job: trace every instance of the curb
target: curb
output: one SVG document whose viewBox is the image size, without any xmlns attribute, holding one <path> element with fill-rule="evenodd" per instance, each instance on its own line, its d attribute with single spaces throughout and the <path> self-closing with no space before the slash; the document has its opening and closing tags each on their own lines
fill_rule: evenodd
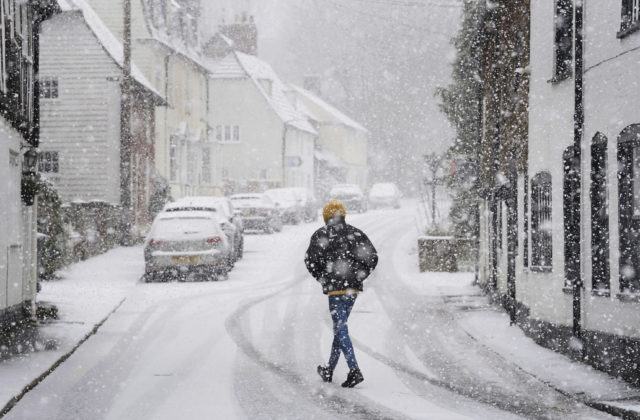
<svg viewBox="0 0 640 420">
<path fill-rule="evenodd" d="M 96 334 L 100 327 L 107 321 L 110 316 L 118 310 L 121 305 L 125 302 L 126 298 L 123 298 L 101 321 L 94 325 L 94 327 L 69 351 L 63 355 L 50 366 L 47 370 L 25 386 L 19 394 L 11 398 L 1 410 L 0 408 L 0 419 L 4 417 L 27 393 L 33 389 L 52 373 L 63 363 L 83 344 L 92 336 Z"/>
<path fill-rule="evenodd" d="M 640 413 L 634 411 L 603 403 L 599 402 L 593 402 L 585 401 L 584 403 L 588 406 L 600 411 L 605 412 L 613 416 L 621 418 L 625 420 L 640 420 Z"/>
</svg>

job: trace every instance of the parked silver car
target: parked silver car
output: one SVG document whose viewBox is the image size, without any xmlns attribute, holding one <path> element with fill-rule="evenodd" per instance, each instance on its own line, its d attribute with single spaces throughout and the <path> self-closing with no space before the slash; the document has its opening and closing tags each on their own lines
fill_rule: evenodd
<svg viewBox="0 0 640 420">
<path fill-rule="evenodd" d="M 337 184 L 330 190 L 329 194 L 330 198 L 340 200 L 344 205 L 347 210 L 353 210 L 361 213 L 367 211 L 367 205 L 366 198 L 359 186 L 356 184 Z"/>
<path fill-rule="evenodd" d="M 394 183 L 375 183 L 372 187 L 369 194 L 368 204 L 370 208 L 387 207 L 400 208 L 400 204 L 401 192 Z"/>
<path fill-rule="evenodd" d="M 145 269 L 145 281 L 165 280 L 173 276 L 184 281 L 192 273 L 202 275 L 206 279 L 222 279 L 226 278 L 229 268 L 227 260 L 230 248 L 227 238 L 220 226 L 220 221 L 215 213 L 206 211 L 174 211 L 160 213 L 154 221 L 144 245 Z"/>
<path fill-rule="evenodd" d="M 222 230 L 226 234 L 229 241 L 232 252 L 229 259 L 229 264 L 232 265 L 243 256 L 243 245 L 244 245 L 242 217 L 235 215 L 232 202 L 226 197 L 200 196 L 195 196 L 191 197 L 185 197 L 174 202 L 165 205 L 164 212 L 181 211 L 211 211 L 216 213 L 220 220 Z"/>
<path fill-rule="evenodd" d="M 243 220 L 245 230 L 259 230 L 267 233 L 278 232 L 282 230 L 282 221 L 280 217 L 280 213 L 271 199 L 263 194 L 246 193 L 244 194 L 237 194 L 230 197 L 232 203 L 233 203 L 236 214 L 241 215 Z"/>
</svg>

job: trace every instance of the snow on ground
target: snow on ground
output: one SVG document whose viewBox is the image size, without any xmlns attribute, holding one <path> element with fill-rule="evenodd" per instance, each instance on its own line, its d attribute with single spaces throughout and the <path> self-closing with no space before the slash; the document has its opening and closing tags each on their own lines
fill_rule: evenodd
<svg viewBox="0 0 640 420">
<path fill-rule="evenodd" d="M 509 316 L 502 309 L 488 305 L 488 298 L 482 295 L 479 287 L 473 285 L 474 273 L 420 273 L 417 264 L 417 250 L 413 235 L 409 234 L 402 239 L 402 245 L 397 248 L 394 261 L 398 270 L 403 274 L 402 279 L 415 293 L 430 296 L 439 296 L 449 301 L 452 314 L 457 320 L 460 327 L 476 340 L 498 354 L 507 362 L 515 365 L 545 382 L 568 393 L 582 395 L 587 399 L 595 401 L 608 399 L 613 400 L 640 397 L 640 392 L 626 383 L 583 363 L 574 361 L 565 356 L 538 345 L 517 326 L 511 326 Z"/>
<path fill-rule="evenodd" d="M 547 382 L 571 393 L 584 392 L 587 397 L 614 399 L 631 394 L 623 383 L 536 345 L 516 327 L 509 327 L 506 315 L 490 305 L 473 284 L 471 274 L 418 273 L 414 209 L 407 205 L 401 210 L 375 210 L 362 215 L 348 215 L 348 221 L 368 233 L 381 255 L 379 266 L 355 304 L 349 326 L 365 381 L 353 390 L 339 387 L 348 372 L 342 358 L 330 384 L 323 384 L 314 372 L 317 365 L 326 363 L 332 338 L 327 299 L 305 270 L 303 258 L 310 235 L 320 222 L 291 227 L 276 235 L 246 235 L 244 256 L 224 282 L 170 283 L 139 283 L 143 268 L 141 248 L 121 248 L 72 266 L 59 281 L 46 283 L 40 299 L 58 305 L 62 319 L 43 328 L 44 334 L 61 342 L 59 350 L 39 352 L 0 363 L 0 397 L 6 401 L 69 349 L 126 297 L 125 301 L 78 351 L 23 399 L 6 417 L 12 419 L 59 419 L 82 418 L 112 419 L 239 418 L 452 418 L 601 418 L 603 414 L 555 391 Z"/>
<path fill-rule="evenodd" d="M 144 265 L 141 246 L 132 248 L 116 248 L 102 255 L 75 264 L 60 273 L 61 279 L 42 282 L 42 290 L 38 295 L 38 301 L 52 303 L 58 307 L 60 318 L 45 325 L 40 328 L 43 339 L 53 339 L 57 344 L 57 350 L 41 351 L 13 358 L 0 363 L 0 404 L 4 405 L 10 398 L 20 393 L 26 385 L 45 371 L 64 354 L 68 352 L 128 295 L 144 271 Z"/>
</svg>

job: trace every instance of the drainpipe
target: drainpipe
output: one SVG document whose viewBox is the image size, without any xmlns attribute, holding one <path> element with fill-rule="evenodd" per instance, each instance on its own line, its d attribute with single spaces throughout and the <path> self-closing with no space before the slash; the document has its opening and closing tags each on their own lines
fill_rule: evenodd
<svg viewBox="0 0 640 420">
<path fill-rule="evenodd" d="M 286 139 L 288 128 L 288 122 L 284 123 L 282 138 L 282 183 L 281 187 L 285 187 L 286 185 L 286 143 Z"/>
<path fill-rule="evenodd" d="M 581 191 L 582 185 L 581 172 L 581 152 L 584 123 L 583 82 L 583 29 L 584 9 L 586 0 L 574 0 L 575 24 L 574 57 L 575 63 L 574 78 L 575 88 L 574 117 L 574 170 L 577 171 L 575 179 L 577 183 L 573 199 L 579 210 L 573 215 L 573 222 L 576 234 L 575 243 L 578 251 L 576 254 L 577 259 L 576 264 L 577 269 L 572 283 L 573 309 L 573 337 L 580 339 L 582 335 L 581 326 L 581 297 L 582 289 L 581 250 L 581 226 L 582 196 Z"/>
</svg>

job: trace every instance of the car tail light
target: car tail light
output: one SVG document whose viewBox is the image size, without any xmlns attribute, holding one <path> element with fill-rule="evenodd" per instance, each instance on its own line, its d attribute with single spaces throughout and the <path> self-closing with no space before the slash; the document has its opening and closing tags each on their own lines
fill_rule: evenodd
<svg viewBox="0 0 640 420">
<path fill-rule="evenodd" d="M 149 242 L 149 246 L 153 246 L 156 245 L 156 246 L 164 244 L 164 241 L 160 240 L 156 240 L 152 238 Z"/>
<path fill-rule="evenodd" d="M 205 242 L 211 244 L 218 244 L 222 242 L 222 238 L 218 236 L 214 237 L 212 237 L 205 239 Z"/>
</svg>

